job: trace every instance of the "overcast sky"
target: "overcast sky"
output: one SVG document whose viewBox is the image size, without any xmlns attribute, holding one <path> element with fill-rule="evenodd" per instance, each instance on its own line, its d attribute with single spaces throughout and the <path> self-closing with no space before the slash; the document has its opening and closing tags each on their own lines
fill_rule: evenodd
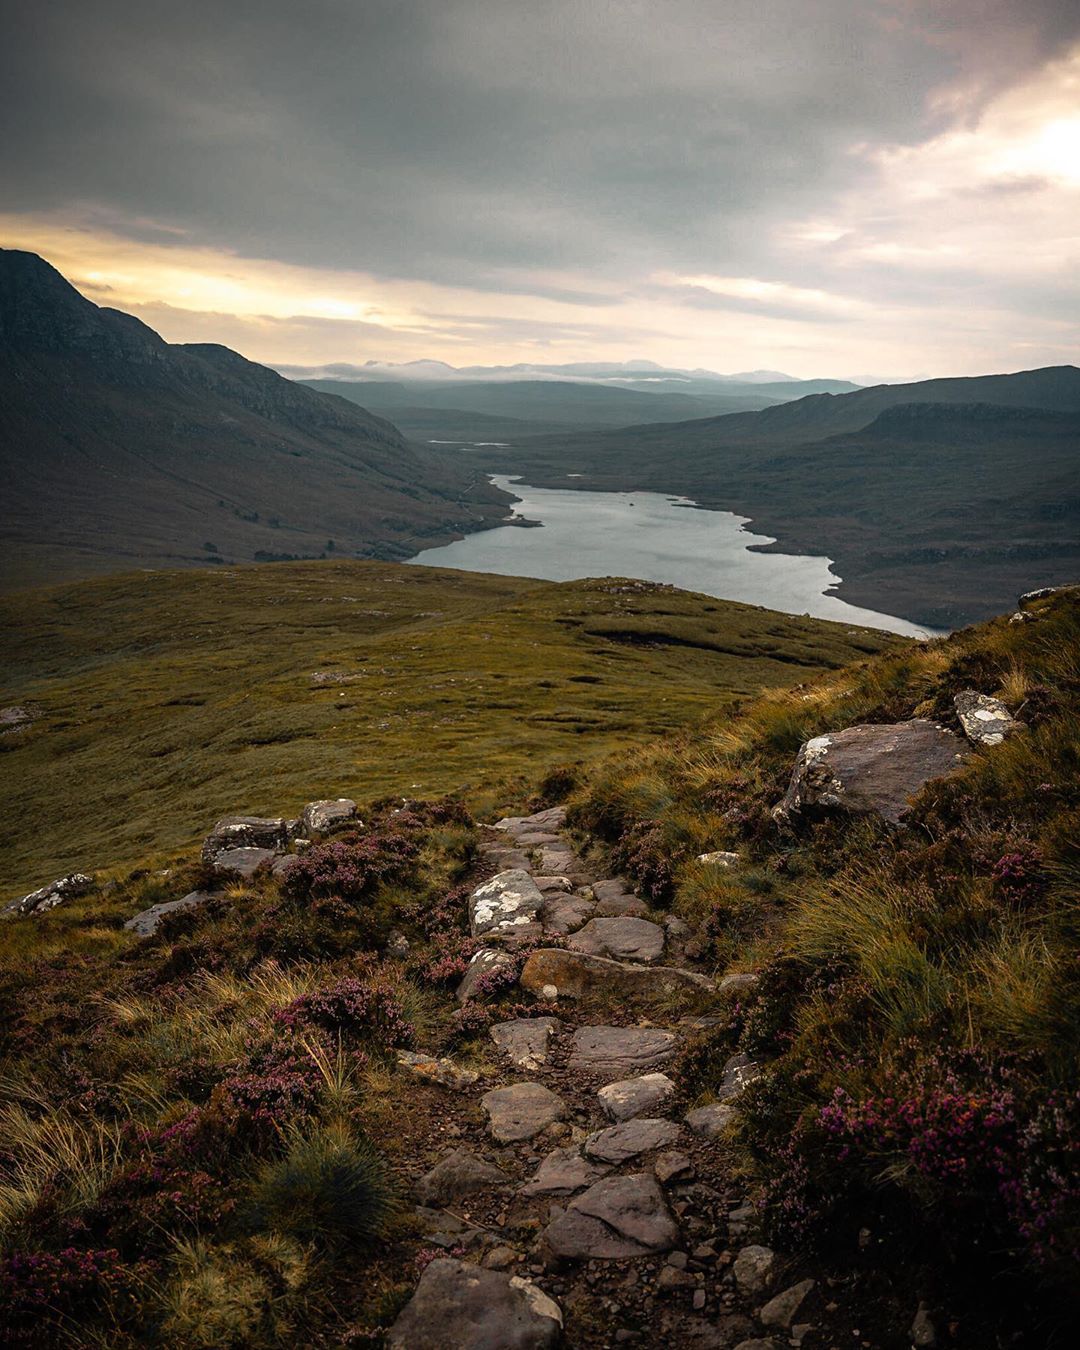
<svg viewBox="0 0 1080 1350">
<path fill-rule="evenodd" d="M 724 370 L 776 367 L 800 376 L 894 377 L 1017 369 L 1080 360 L 1080 4 L 1075 0 L 264 0 L 47 0 L 3 0 L 5 41 L 0 45 L 0 243 L 40 251 L 95 301 L 133 311 L 173 341 L 222 341 L 259 360 L 295 365 L 434 357 L 457 364 L 640 358 Z"/>
</svg>

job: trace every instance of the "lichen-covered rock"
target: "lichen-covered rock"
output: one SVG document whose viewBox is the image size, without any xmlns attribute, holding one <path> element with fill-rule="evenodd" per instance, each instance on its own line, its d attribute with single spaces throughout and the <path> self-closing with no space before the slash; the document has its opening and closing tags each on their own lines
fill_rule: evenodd
<svg viewBox="0 0 1080 1350">
<path fill-rule="evenodd" d="M 195 891 L 175 900 L 158 903 L 139 913 L 124 923 L 125 930 L 132 931 L 138 936 L 148 936 L 154 933 L 164 918 L 170 914 L 201 906 L 212 897 L 209 892 Z"/>
<path fill-rule="evenodd" d="M 819 812 L 873 813 L 897 825 L 909 809 L 913 797 L 928 783 L 960 767 L 972 753 L 964 741 L 946 728 L 924 718 L 893 724 L 856 726 L 810 739 L 800 748 L 786 795 L 773 814 L 781 823 Z"/>
<path fill-rule="evenodd" d="M 954 705 L 965 734 L 972 743 L 981 746 L 995 746 L 1021 728 L 1021 723 L 1012 717 L 1007 708 L 999 699 L 969 690 L 958 693 L 954 699 Z"/>
<path fill-rule="evenodd" d="M 386 1336 L 387 1350 L 553 1350 L 561 1338 L 562 1314 L 557 1304 L 532 1282 L 498 1271 L 481 1268 L 446 1256 L 432 1261 L 425 1269 L 413 1296 Z"/>
<path fill-rule="evenodd" d="M 582 1259 L 625 1259 L 671 1250 L 679 1242 L 679 1230 L 654 1176 L 647 1173 L 603 1178 L 572 1201 L 565 1212 L 547 1227 L 544 1235 L 549 1248 L 558 1257 Z"/>
<path fill-rule="evenodd" d="M 689 987 L 707 993 L 713 990 L 712 982 L 705 976 L 683 969 L 664 966 L 634 965 L 584 953 L 552 948 L 535 951 L 528 958 L 521 972 L 520 984 L 528 991 L 546 999 L 563 997 L 578 999 L 598 994 L 614 994 L 626 1000 L 657 998 Z"/>
<path fill-rule="evenodd" d="M 286 818 L 264 818 L 249 816 L 232 816 L 220 819 L 203 843 L 202 856 L 204 862 L 213 862 L 216 856 L 226 850 L 254 847 L 277 851 L 283 849 L 289 842 L 291 822 Z"/>
<path fill-rule="evenodd" d="M 41 914 L 69 901 L 87 895 L 94 887 L 94 877 L 88 874 L 72 873 L 5 905 L 2 912 L 17 915 Z"/>
<path fill-rule="evenodd" d="M 1018 598 L 1018 607 L 1022 610 L 1037 602 L 1063 592 L 1080 590 L 1080 583 L 1063 583 L 1058 585 L 1039 588 L 1023 594 Z"/>
<path fill-rule="evenodd" d="M 350 799 L 330 799 L 310 802 L 304 808 L 302 815 L 302 828 L 307 836 L 327 834 L 349 825 L 358 824 L 356 802 Z"/>
<path fill-rule="evenodd" d="M 732 1268 L 736 1284 L 745 1295 L 756 1296 L 762 1294 L 772 1285 L 778 1270 L 778 1258 L 773 1250 L 760 1245 L 751 1245 L 742 1249 L 736 1258 Z"/>
<path fill-rule="evenodd" d="M 512 971 L 515 967 L 514 958 L 506 951 L 499 948 L 486 947 L 479 950 L 474 954 L 456 991 L 456 998 L 462 1004 L 473 998 L 487 997 L 490 991 L 486 986 L 499 980 L 502 973 Z"/>
<path fill-rule="evenodd" d="M 516 1067 L 527 1070 L 535 1070 L 547 1062 L 550 1039 L 559 1025 L 556 1019 L 549 1017 L 516 1019 L 496 1024 L 489 1029 L 490 1037 Z"/>
<path fill-rule="evenodd" d="M 476 887 L 469 900 L 470 929 L 474 937 L 509 929 L 537 921 L 543 902 L 543 896 L 528 873 L 520 869 L 511 869 L 500 873 Z"/>
</svg>

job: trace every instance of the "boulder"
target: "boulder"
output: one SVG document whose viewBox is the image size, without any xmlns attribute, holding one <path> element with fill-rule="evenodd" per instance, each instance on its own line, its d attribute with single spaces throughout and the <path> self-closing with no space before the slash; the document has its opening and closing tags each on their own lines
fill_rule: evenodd
<svg viewBox="0 0 1080 1350">
<path fill-rule="evenodd" d="M 502 1188 L 509 1184 L 508 1176 L 495 1165 L 464 1149 L 459 1149 L 440 1161 L 415 1184 L 414 1192 L 421 1205 L 432 1207 L 444 1206 L 477 1193 Z"/>
<path fill-rule="evenodd" d="M 999 699 L 969 690 L 958 693 L 954 699 L 954 704 L 965 735 L 973 744 L 981 746 L 992 746 L 1000 744 L 1005 738 L 1020 730 L 1022 724 L 1012 717 L 1007 708 Z"/>
<path fill-rule="evenodd" d="M 501 872 L 475 889 L 469 900 L 470 929 L 474 937 L 496 931 L 509 929 L 536 921 L 543 904 L 543 896 L 528 873 L 519 868 Z"/>
<path fill-rule="evenodd" d="M 302 815 L 302 829 L 307 836 L 328 834 L 349 825 L 358 825 L 356 802 L 350 799 L 332 799 L 309 802 L 304 808 Z"/>
<path fill-rule="evenodd" d="M 620 877 L 599 880 L 590 884 L 595 898 L 598 902 L 621 899 L 633 895 L 632 890 L 628 882 Z"/>
<path fill-rule="evenodd" d="M 275 850 L 260 847 L 246 846 L 226 849 L 216 854 L 213 859 L 214 871 L 220 873 L 235 873 L 244 878 L 250 878 L 260 867 L 272 865 L 278 855 Z"/>
<path fill-rule="evenodd" d="M 514 970 L 515 966 L 514 958 L 506 951 L 498 948 L 486 947 L 477 951 L 472 958 L 456 991 L 456 998 L 462 1004 L 475 997 L 484 997 L 488 992 L 485 988 L 485 976 L 495 976 L 498 972 Z"/>
<path fill-rule="evenodd" d="M 781 823 L 798 819 L 802 815 L 836 811 L 858 814 L 875 814 L 894 824 L 900 823 L 916 794 L 929 782 L 943 776 L 962 765 L 972 753 L 965 743 L 946 727 L 918 717 L 910 721 L 884 725 L 859 725 L 810 739 L 800 748 L 786 796 L 772 814 Z"/>
<path fill-rule="evenodd" d="M 679 1137 L 680 1129 L 676 1123 L 662 1119 L 635 1118 L 592 1133 L 584 1140 L 583 1151 L 588 1157 L 599 1161 L 620 1164 L 643 1153 L 669 1147 Z"/>
<path fill-rule="evenodd" d="M 385 1344 L 389 1350 L 554 1350 L 561 1338 L 562 1314 L 557 1304 L 532 1282 L 498 1271 L 480 1268 L 450 1257 L 439 1257 L 426 1267 L 413 1296 L 388 1332 Z"/>
<path fill-rule="evenodd" d="M 668 1251 L 677 1245 L 680 1234 L 655 1177 L 647 1173 L 603 1178 L 572 1201 L 564 1213 L 548 1226 L 544 1236 L 548 1246 L 556 1257 L 580 1259 L 625 1259 Z"/>
<path fill-rule="evenodd" d="M 568 939 L 568 948 L 587 954 L 654 965 L 663 956 L 665 937 L 662 927 L 643 919 L 628 917 L 593 918 Z"/>
<path fill-rule="evenodd" d="M 495 1089 L 483 1095 L 481 1103 L 489 1118 L 488 1130 L 497 1141 L 505 1143 L 529 1139 L 565 1116 L 566 1110 L 563 1102 L 554 1092 L 540 1084 L 527 1082 Z"/>
<path fill-rule="evenodd" d="M 674 1033 L 657 1028 L 645 1027 L 583 1026 L 574 1031 L 569 1068 L 598 1075 L 631 1074 L 662 1066 L 673 1059 L 679 1040 Z"/>
<path fill-rule="evenodd" d="M 689 988 L 709 993 L 714 987 L 706 976 L 679 968 L 625 964 L 611 959 L 560 949 L 540 949 L 529 956 L 521 973 L 520 983 L 527 991 L 546 999 L 564 997 L 576 999 L 599 995 L 612 995 L 625 1000 L 666 997 L 675 992 Z"/>
<path fill-rule="evenodd" d="M 437 1057 L 427 1053 L 404 1050 L 397 1050 L 396 1057 L 399 1068 L 421 1081 L 456 1090 L 461 1090 L 474 1084 L 479 1077 L 478 1072 L 462 1068 L 450 1059 Z"/>
<path fill-rule="evenodd" d="M 77 873 L 73 873 L 60 878 L 33 892 L 5 905 L 2 912 L 17 915 L 40 914 L 48 911 L 73 899 L 80 898 L 93 890 L 95 883 L 92 875 Z"/>
<path fill-rule="evenodd" d="M 586 1158 L 575 1145 L 557 1148 L 543 1159 L 534 1177 L 520 1189 L 523 1196 L 543 1195 L 569 1195 L 589 1187 L 611 1171 L 610 1165 Z"/>
<path fill-rule="evenodd" d="M 751 1245 L 742 1249 L 736 1258 L 732 1268 L 736 1284 L 743 1293 L 749 1296 L 757 1296 L 765 1292 L 772 1284 L 777 1273 L 778 1261 L 776 1254 L 769 1248 L 758 1245 Z"/>
<path fill-rule="evenodd" d="M 653 1111 L 673 1097 L 675 1092 L 675 1083 L 663 1073 L 652 1073 L 611 1083 L 600 1088 L 597 1094 L 602 1107 L 609 1118 L 616 1122 L 626 1121 Z"/>
<path fill-rule="evenodd" d="M 550 1038 L 559 1026 L 557 1019 L 549 1017 L 517 1019 L 493 1025 L 490 1029 L 491 1038 L 516 1067 L 526 1070 L 535 1070 L 547 1062 Z"/>
<path fill-rule="evenodd" d="M 594 903 L 579 896 L 556 893 L 546 893 L 541 914 L 541 920 L 545 931 L 561 935 L 566 935 L 576 931 L 591 918 L 596 907 Z"/>
<path fill-rule="evenodd" d="M 204 842 L 202 850 L 203 862 L 213 862 L 216 856 L 225 850 L 252 847 L 276 850 L 284 849 L 289 840 L 291 822 L 286 818 L 264 818 L 249 816 L 231 816 L 219 820 Z"/>
<path fill-rule="evenodd" d="M 208 892 L 194 891 L 179 899 L 158 903 L 139 913 L 124 923 L 124 929 L 133 932 L 138 936 L 149 936 L 155 932 L 163 919 L 169 914 L 200 906 L 212 897 Z"/>
</svg>

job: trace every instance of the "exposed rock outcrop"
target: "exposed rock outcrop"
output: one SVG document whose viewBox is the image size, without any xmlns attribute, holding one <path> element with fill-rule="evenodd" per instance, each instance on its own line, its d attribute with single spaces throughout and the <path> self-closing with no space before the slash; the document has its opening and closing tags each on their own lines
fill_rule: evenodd
<svg viewBox="0 0 1080 1350">
<path fill-rule="evenodd" d="M 95 884 L 93 876 L 82 873 L 72 873 L 5 905 L 2 912 L 15 915 L 41 914 L 57 907 L 72 899 L 79 898 L 89 893 Z"/>
</svg>

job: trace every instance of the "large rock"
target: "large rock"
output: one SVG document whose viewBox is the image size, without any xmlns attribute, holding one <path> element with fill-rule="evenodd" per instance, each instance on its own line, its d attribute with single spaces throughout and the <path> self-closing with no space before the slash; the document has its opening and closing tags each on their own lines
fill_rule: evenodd
<svg viewBox="0 0 1080 1350">
<path fill-rule="evenodd" d="M 555 1149 L 543 1159 L 534 1177 L 521 1188 L 521 1194 L 527 1196 L 548 1194 L 557 1195 L 568 1195 L 589 1187 L 611 1171 L 610 1165 L 586 1158 L 575 1145 Z"/>
<path fill-rule="evenodd" d="M 814 1279 L 806 1279 L 776 1295 L 760 1309 L 758 1316 L 764 1326 L 775 1329 L 789 1330 L 803 1303 L 815 1286 Z"/>
<path fill-rule="evenodd" d="M 487 977 L 492 977 L 492 981 L 497 980 L 500 972 L 509 972 L 515 968 L 514 958 L 506 951 L 499 948 L 486 947 L 479 950 L 474 954 L 456 991 L 456 997 L 459 1002 L 464 1003 L 473 998 L 482 998 L 487 996 L 489 991 L 486 987 Z"/>
<path fill-rule="evenodd" d="M 203 862 L 213 862 L 216 856 L 226 850 L 253 847 L 275 850 L 283 849 L 288 844 L 292 822 L 285 818 L 264 818 L 249 816 L 231 816 L 219 820 L 204 842 L 202 850 Z"/>
<path fill-rule="evenodd" d="M 965 734 L 973 744 L 984 746 L 995 746 L 1020 729 L 1021 723 L 1012 717 L 1005 705 L 997 698 L 969 690 L 958 693 L 954 699 L 954 705 Z"/>
<path fill-rule="evenodd" d="M 573 1036 L 569 1068 L 598 1075 L 633 1074 L 660 1067 L 673 1059 L 679 1040 L 675 1033 L 657 1028 L 599 1026 L 578 1027 Z"/>
<path fill-rule="evenodd" d="M 517 1019 L 493 1025 L 490 1029 L 491 1038 L 516 1067 L 527 1070 L 535 1070 L 547 1062 L 550 1039 L 560 1023 L 555 1019 L 550 1017 Z"/>
<path fill-rule="evenodd" d="M 679 1126 L 672 1121 L 661 1119 L 635 1118 L 592 1133 L 584 1140 L 583 1151 L 587 1156 L 598 1161 L 619 1164 L 646 1152 L 668 1147 L 675 1142 L 680 1133 Z"/>
<path fill-rule="evenodd" d="M 360 824 L 356 819 L 357 811 L 356 802 L 350 799 L 330 799 L 310 802 L 305 807 L 302 814 L 303 830 L 308 837 L 315 835 L 324 835 L 353 824 Z"/>
<path fill-rule="evenodd" d="M 896 825 L 910 808 L 911 800 L 926 784 L 961 766 L 972 753 L 966 743 L 944 726 L 919 718 L 905 722 L 883 725 L 860 725 L 810 739 L 799 750 L 787 794 L 773 814 L 781 822 L 820 812 L 837 811 L 878 815 Z"/>
<path fill-rule="evenodd" d="M 489 1118 L 489 1131 L 498 1142 L 516 1142 L 529 1139 L 565 1116 L 566 1110 L 563 1102 L 554 1092 L 540 1084 L 526 1082 L 491 1090 L 481 1098 L 481 1104 Z"/>
<path fill-rule="evenodd" d="M 139 913 L 124 923 L 123 928 L 140 936 L 149 936 L 155 932 L 164 918 L 171 914 L 200 906 L 212 897 L 209 892 L 195 891 L 175 900 L 158 903 Z"/>
<path fill-rule="evenodd" d="M 415 1184 L 415 1196 L 422 1205 L 433 1207 L 447 1205 L 474 1194 L 505 1187 L 509 1182 L 508 1176 L 493 1164 L 464 1149 L 459 1149 L 440 1161 Z"/>
<path fill-rule="evenodd" d="M 569 938 L 568 946 L 573 950 L 617 960 L 627 960 L 654 965 L 662 957 L 664 948 L 664 931 L 660 926 L 643 919 L 630 917 L 593 918 Z"/>
<path fill-rule="evenodd" d="M 562 1316 L 559 1306 L 537 1286 L 521 1278 L 467 1264 L 450 1257 L 436 1259 L 425 1268 L 415 1293 L 386 1336 L 387 1350 L 554 1350 L 561 1338 Z"/>
<path fill-rule="evenodd" d="M 528 873 L 520 869 L 511 869 L 500 873 L 476 887 L 469 901 L 470 930 L 474 936 L 503 931 L 536 921 L 543 904 L 543 896 Z"/>
<path fill-rule="evenodd" d="M 260 867 L 271 866 L 278 856 L 274 849 L 250 846 L 228 848 L 217 853 L 212 860 L 215 873 L 234 873 L 244 878 L 250 878 Z"/>
<path fill-rule="evenodd" d="M 679 1230 L 655 1178 L 649 1173 L 604 1178 L 572 1201 L 565 1212 L 547 1227 L 545 1237 L 549 1248 L 558 1257 L 582 1259 L 625 1259 L 672 1250 L 679 1241 Z"/>
<path fill-rule="evenodd" d="M 38 914 L 46 912 L 73 899 L 87 895 L 95 886 L 94 878 L 89 874 L 72 873 L 45 886 L 4 906 L 3 912 L 18 915 Z"/>
<path fill-rule="evenodd" d="M 651 1073 L 640 1076 L 607 1084 L 598 1090 L 597 1095 L 602 1107 L 609 1118 L 616 1122 L 626 1121 L 655 1110 L 673 1097 L 675 1092 L 675 1083 L 664 1073 Z"/>
<path fill-rule="evenodd" d="M 520 983 L 527 991 L 546 999 L 564 997 L 576 999 L 599 995 L 613 995 L 626 1000 L 664 997 L 689 988 L 708 993 L 714 988 L 706 976 L 678 968 L 627 964 L 610 959 L 562 949 L 540 949 L 529 956 L 521 973 Z"/>
</svg>

